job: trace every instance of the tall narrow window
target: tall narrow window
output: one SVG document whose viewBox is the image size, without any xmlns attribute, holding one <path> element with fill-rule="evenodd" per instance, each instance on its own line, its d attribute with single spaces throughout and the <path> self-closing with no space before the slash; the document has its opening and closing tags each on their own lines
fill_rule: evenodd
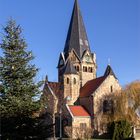
<svg viewBox="0 0 140 140">
<path fill-rule="evenodd" d="M 88 68 L 88 72 L 91 72 L 91 68 L 89 66 Z"/>
<path fill-rule="evenodd" d="M 85 72 L 85 67 L 83 65 L 83 72 Z"/>
<path fill-rule="evenodd" d="M 93 68 L 91 66 L 91 74 L 93 72 Z"/>
<path fill-rule="evenodd" d="M 103 103 L 103 112 L 105 113 L 109 111 L 109 107 L 108 100 L 104 100 Z"/>
<path fill-rule="evenodd" d="M 67 84 L 69 84 L 69 78 L 67 78 Z"/>
<path fill-rule="evenodd" d="M 79 66 L 77 66 L 77 71 L 79 71 Z"/>
<path fill-rule="evenodd" d="M 79 66 L 75 66 L 75 68 L 79 73 Z"/>
<path fill-rule="evenodd" d="M 85 72 L 87 72 L 87 67 L 85 67 Z"/>
<path fill-rule="evenodd" d="M 92 67 L 88 67 L 88 72 L 92 73 L 93 71 Z"/>
<path fill-rule="evenodd" d="M 110 87 L 110 92 L 113 92 L 113 86 Z"/>
<path fill-rule="evenodd" d="M 76 78 L 74 78 L 73 82 L 74 80 L 74 84 L 76 84 Z"/>
</svg>

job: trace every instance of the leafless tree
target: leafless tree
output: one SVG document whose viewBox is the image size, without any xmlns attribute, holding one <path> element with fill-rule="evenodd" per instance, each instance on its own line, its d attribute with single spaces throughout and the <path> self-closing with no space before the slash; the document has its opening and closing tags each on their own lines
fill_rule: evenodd
<svg viewBox="0 0 140 140">
<path fill-rule="evenodd" d="M 123 120 L 124 119 L 130 122 L 133 126 L 140 125 L 140 114 L 139 114 L 135 111 L 139 111 L 140 113 L 140 81 L 136 81 L 128 85 L 123 89 L 119 92 L 114 93 L 102 96 L 102 97 L 98 102 L 98 109 L 97 116 L 99 116 L 98 119 L 100 119 L 100 124 L 101 128 L 99 129 L 103 129 L 104 124 L 106 123 L 106 124 L 113 121 Z M 103 112 L 103 107 L 104 109 L 103 102 L 105 100 L 112 100 L 113 110 L 110 112 Z"/>
</svg>

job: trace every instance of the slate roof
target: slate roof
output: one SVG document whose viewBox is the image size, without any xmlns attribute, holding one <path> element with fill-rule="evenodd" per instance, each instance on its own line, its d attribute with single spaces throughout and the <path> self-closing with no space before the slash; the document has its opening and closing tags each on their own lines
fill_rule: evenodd
<svg viewBox="0 0 140 140">
<path fill-rule="evenodd" d="M 68 59 L 64 73 L 65 74 L 77 74 L 77 72 L 72 63 L 72 61 L 71 63 Z"/>
<path fill-rule="evenodd" d="M 80 59 L 82 58 L 83 53 L 85 50 L 89 50 L 90 52 L 89 42 L 87 46 L 87 44 L 88 40 L 85 27 L 83 21 L 80 10 L 78 3 L 78 2 L 79 1 L 75 0 L 75 2 L 73 10 L 71 19 L 68 32 L 65 44 L 64 53 L 65 53 L 65 57 L 67 60 L 68 54 L 72 49 L 73 48 Z M 82 40 L 83 45 L 80 44 L 80 40 Z"/>
<path fill-rule="evenodd" d="M 117 78 L 112 69 L 110 65 L 108 65 L 104 74 L 104 76 L 113 75 L 117 80 Z"/>
<path fill-rule="evenodd" d="M 106 78 L 107 77 L 103 76 L 89 81 L 80 89 L 80 96 L 78 97 L 87 97 L 91 95 L 102 83 Z"/>
<path fill-rule="evenodd" d="M 79 117 L 77 116 L 82 117 L 90 117 L 90 114 L 81 106 L 74 106 L 70 105 L 68 106 L 73 116 L 76 116 Z"/>
</svg>

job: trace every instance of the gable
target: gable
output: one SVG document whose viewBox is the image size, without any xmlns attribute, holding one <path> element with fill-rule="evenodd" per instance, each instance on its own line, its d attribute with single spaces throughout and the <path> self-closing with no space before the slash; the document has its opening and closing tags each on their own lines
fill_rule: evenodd
<svg viewBox="0 0 140 140">
<path fill-rule="evenodd" d="M 92 56 L 89 51 L 85 51 L 82 58 L 82 61 L 88 63 L 93 63 L 93 59 Z"/>
<path fill-rule="evenodd" d="M 113 70 L 110 65 L 108 65 L 105 71 L 104 76 L 113 75 L 117 80 L 117 78 L 114 72 L 113 71 Z"/>
<path fill-rule="evenodd" d="M 72 49 L 69 54 L 69 56 L 67 60 L 68 60 L 68 59 L 72 61 L 70 62 L 80 62 L 80 59 L 76 53 L 74 49 Z"/>
<path fill-rule="evenodd" d="M 107 95 L 108 94 L 116 92 L 122 89 L 121 88 L 121 87 L 117 79 L 112 75 L 108 75 L 104 80 L 100 86 L 95 90 L 94 95 L 94 96 L 98 95 L 96 96 L 101 96 L 105 94 Z"/>
</svg>

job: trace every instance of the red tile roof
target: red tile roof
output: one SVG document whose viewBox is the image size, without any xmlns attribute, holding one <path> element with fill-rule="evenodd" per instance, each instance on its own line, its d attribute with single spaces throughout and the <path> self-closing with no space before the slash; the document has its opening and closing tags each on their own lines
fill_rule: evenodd
<svg viewBox="0 0 140 140">
<path fill-rule="evenodd" d="M 77 116 L 88 117 L 90 116 L 88 112 L 81 106 L 74 106 L 70 105 L 68 106 L 70 110 L 73 115 L 73 116 Z"/>
<path fill-rule="evenodd" d="M 55 95 L 57 95 L 61 93 L 60 90 L 60 86 L 62 85 L 58 82 L 48 82 L 49 87 L 50 87 Z"/>
<path fill-rule="evenodd" d="M 80 89 L 80 97 L 87 97 L 91 95 L 101 84 L 105 79 L 107 77 L 103 76 L 89 81 Z"/>
</svg>

